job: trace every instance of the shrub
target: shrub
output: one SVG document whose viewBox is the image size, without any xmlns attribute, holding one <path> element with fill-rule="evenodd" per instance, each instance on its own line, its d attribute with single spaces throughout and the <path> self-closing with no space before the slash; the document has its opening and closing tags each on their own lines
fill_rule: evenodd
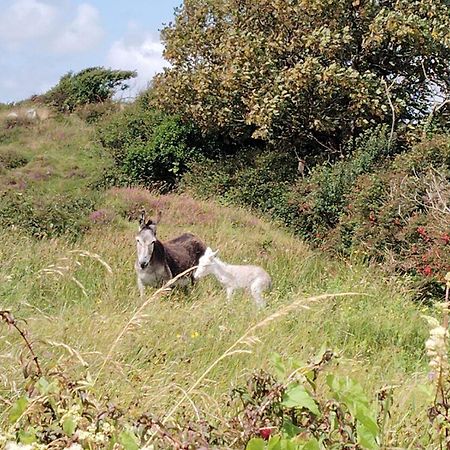
<svg viewBox="0 0 450 450">
<path fill-rule="evenodd" d="M 7 228 L 17 228 L 22 229 L 28 234 L 38 238 L 49 238 L 62 235 L 66 235 L 74 239 L 88 229 L 89 225 L 88 216 L 94 210 L 95 200 L 92 196 L 78 197 L 63 195 L 53 195 L 48 198 L 35 198 L 19 192 L 6 191 L 0 194 L 0 226 Z"/>
<path fill-rule="evenodd" d="M 195 162 L 191 167 L 190 172 L 186 174 L 183 180 L 183 186 L 188 189 L 205 198 L 213 198 L 221 200 L 227 203 L 232 203 L 249 207 L 267 213 L 279 218 L 284 219 L 289 216 L 290 206 L 287 202 L 289 188 L 297 176 L 297 165 L 290 155 L 274 151 L 264 151 L 253 148 L 241 150 L 238 155 L 232 156 L 228 155 L 217 159 L 203 159 Z"/>
<path fill-rule="evenodd" d="M 310 240 L 320 242 L 327 231 L 337 225 L 347 203 L 347 197 L 352 190 L 356 179 L 361 175 L 372 172 L 377 167 L 386 162 L 386 158 L 392 156 L 396 150 L 395 142 L 390 142 L 387 127 L 382 126 L 363 134 L 356 140 L 355 149 L 348 157 L 331 165 L 327 163 L 314 168 L 308 178 L 300 180 L 293 189 L 289 202 L 297 207 L 297 214 L 292 225 L 302 236 Z"/>
<path fill-rule="evenodd" d="M 440 283 L 441 279 L 450 268 L 450 240 L 448 224 L 450 220 L 450 142 L 448 138 L 439 137 L 432 140 L 423 142 L 408 152 L 398 155 L 388 167 L 373 174 L 358 177 L 352 189 L 347 195 L 345 201 L 346 206 L 334 231 L 329 234 L 327 245 L 346 254 L 357 253 L 370 260 L 375 260 L 383 264 L 388 271 L 394 270 L 412 275 L 417 282 L 420 298 L 440 295 L 442 290 Z"/>
<path fill-rule="evenodd" d="M 98 122 L 103 118 L 113 113 L 119 109 L 119 104 L 112 101 L 107 101 L 100 103 L 92 103 L 80 106 L 76 111 L 76 114 L 83 120 L 90 124 L 94 124 Z"/>
<path fill-rule="evenodd" d="M 129 184 L 140 184 L 159 188 L 164 191 L 172 189 L 177 183 L 179 179 L 187 170 L 190 163 L 201 155 L 207 153 L 215 153 L 214 141 L 203 141 L 195 127 L 189 123 L 182 122 L 179 117 L 166 115 L 156 110 L 146 108 L 141 102 L 118 114 L 101 124 L 98 130 L 98 136 L 101 143 L 112 154 L 116 167 L 124 175 Z"/>
<path fill-rule="evenodd" d="M 91 67 L 83 70 L 77 73 L 69 72 L 60 79 L 59 83 L 55 86 L 43 96 L 44 101 L 58 110 L 62 112 L 71 112 L 80 106 L 93 103 L 101 103 L 110 100 L 117 89 L 124 90 L 129 88 L 125 81 L 136 76 L 136 72 L 106 69 L 102 67 Z"/>
<path fill-rule="evenodd" d="M 0 156 L 0 168 L 11 169 L 15 169 L 24 166 L 29 162 L 29 158 L 19 152 L 15 150 L 3 150 Z"/>
</svg>

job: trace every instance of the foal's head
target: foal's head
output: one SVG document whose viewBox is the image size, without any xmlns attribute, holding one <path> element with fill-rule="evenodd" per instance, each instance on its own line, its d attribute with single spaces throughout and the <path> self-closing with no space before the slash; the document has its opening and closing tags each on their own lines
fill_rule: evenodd
<svg viewBox="0 0 450 450">
<path fill-rule="evenodd" d="M 160 220 L 161 216 L 161 211 L 159 211 L 156 220 L 148 219 L 147 221 L 145 218 L 145 211 L 143 211 L 140 218 L 139 223 L 139 231 L 136 236 L 137 250 L 137 258 L 139 266 L 144 269 L 149 265 L 153 252 L 154 244 L 157 239 L 156 234 L 156 227 Z"/>
<path fill-rule="evenodd" d="M 212 266 L 214 262 L 215 257 L 219 250 L 214 251 L 208 246 L 204 254 L 200 257 L 199 261 L 198 266 L 194 273 L 194 278 L 197 279 L 205 276 L 212 273 Z"/>
</svg>

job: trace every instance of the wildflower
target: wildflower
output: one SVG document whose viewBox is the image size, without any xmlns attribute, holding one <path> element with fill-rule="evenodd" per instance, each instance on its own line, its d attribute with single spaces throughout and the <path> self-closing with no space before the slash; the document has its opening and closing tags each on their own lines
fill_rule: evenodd
<svg viewBox="0 0 450 450">
<path fill-rule="evenodd" d="M 13 442 L 9 441 L 11 442 L 7 442 L 5 446 L 5 450 L 32 450 L 32 446 L 30 445 L 26 445 Z"/>
<path fill-rule="evenodd" d="M 71 447 L 67 447 L 67 450 L 83 450 L 83 447 L 78 443 L 73 443 L 69 446 Z"/>
<path fill-rule="evenodd" d="M 417 227 L 417 230 L 418 234 L 422 236 L 422 237 L 426 237 L 427 235 L 425 227 L 421 226 Z"/>
<path fill-rule="evenodd" d="M 268 440 L 275 429 L 272 427 L 263 427 L 259 429 L 260 436 L 265 440 Z"/>
<path fill-rule="evenodd" d="M 425 276 L 431 276 L 432 274 L 432 269 L 430 265 L 426 265 L 423 269 L 422 271 Z"/>
<path fill-rule="evenodd" d="M 428 316 L 423 316 L 429 323 L 431 327 L 429 339 L 425 342 L 426 353 L 430 360 L 429 365 L 432 370 L 430 377 L 435 379 L 437 375 L 445 375 L 448 367 L 448 352 L 447 348 L 448 330 L 439 324 L 437 320 Z"/>
<path fill-rule="evenodd" d="M 195 338 L 199 337 L 199 332 L 197 331 L 195 331 L 191 333 L 191 338 L 193 339 L 197 339 Z"/>
</svg>

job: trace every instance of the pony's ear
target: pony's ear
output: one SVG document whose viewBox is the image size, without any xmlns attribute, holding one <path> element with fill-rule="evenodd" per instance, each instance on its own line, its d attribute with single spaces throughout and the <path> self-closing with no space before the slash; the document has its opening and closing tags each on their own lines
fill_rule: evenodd
<svg viewBox="0 0 450 450">
<path fill-rule="evenodd" d="M 142 230 L 145 226 L 145 210 L 142 210 L 139 219 L 139 230 Z"/>
<path fill-rule="evenodd" d="M 211 251 L 212 256 L 216 256 L 218 254 L 219 250 L 218 248 L 216 251 Z"/>
</svg>

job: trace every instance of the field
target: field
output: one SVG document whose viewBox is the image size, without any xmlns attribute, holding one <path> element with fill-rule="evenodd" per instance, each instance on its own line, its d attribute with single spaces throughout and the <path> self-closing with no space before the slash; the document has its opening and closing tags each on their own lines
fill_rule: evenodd
<svg viewBox="0 0 450 450">
<path fill-rule="evenodd" d="M 85 380 L 96 397 L 112 403 L 132 418 L 146 412 L 160 418 L 181 420 L 201 418 L 220 427 L 237 412 L 234 404 L 228 405 L 228 395 L 233 387 L 245 385 L 256 369 L 274 372 L 273 356 L 278 353 L 288 365 L 303 367 L 329 349 L 335 355 L 323 371 L 353 378 L 361 384 L 369 399 L 375 403 L 377 392 L 389 385 L 394 397 L 381 433 L 385 448 L 433 448 L 427 414 L 431 386 L 427 382 L 428 370 L 424 344 L 429 331 L 422 314 L 439 316 L 439 310 L 412 302 L 406 283 L 397 278 L 383 276 L 377 267 L 367 267 L 356 261 L 341 261 L 311 250 L 280 225 L 243 210 L 194 199 L 186 194 L 156 195 L 138 188 L 96 189 L 109 160 L 95 142 L 93 129 L 73 116 L 0 131 L 0 189 L 3 215 L 12 210 L 14 217 L 3 220 L 0 251 L 0 310 L 11 312 L 28 334 L 44 373 L 63 372 L 68 379 Z M 143 309 L 134 276 L 136 214 L 141 206 L 164 212 L 158 231 L 161 241 L 190 230 L 199 236 L 228 262 L 261 264 L 273 277 L 273 288 L 268 297 L 268 307 L 259 312 L 249 296 L 241 292 L 227 304 L 224 290 L 213 278 L 202 279 L 191 289 L 156 294 L 148 288 L 146 305 Z M 24 391 L 23 371 L 30 359 L 18 332 L 0 323 L 0 415 L 0 430 L 14 429 L 9 422 L 12 406 Z M 48 232 L 59 224 L 29 225 L 46 231 L 39 239 L 29 235 L 27 210 L 18 205 L 15 213 L 8 202 L 11 196 L 36 209 L 57 199 L 91 198 L 92 204 L 75 218 L 71 210 L 55 218 L 67 221 L 58 236 Z M 318 394 L 326 399 L 327 391 L 323 378 L 318 379 Z M 232 346 L 254 326 L 250 339 Z M 70 235 L 71 223 L 79 232 Z M 6 165 L 6 154 L 10 160 L 20 162 Z"/>
</svg>

